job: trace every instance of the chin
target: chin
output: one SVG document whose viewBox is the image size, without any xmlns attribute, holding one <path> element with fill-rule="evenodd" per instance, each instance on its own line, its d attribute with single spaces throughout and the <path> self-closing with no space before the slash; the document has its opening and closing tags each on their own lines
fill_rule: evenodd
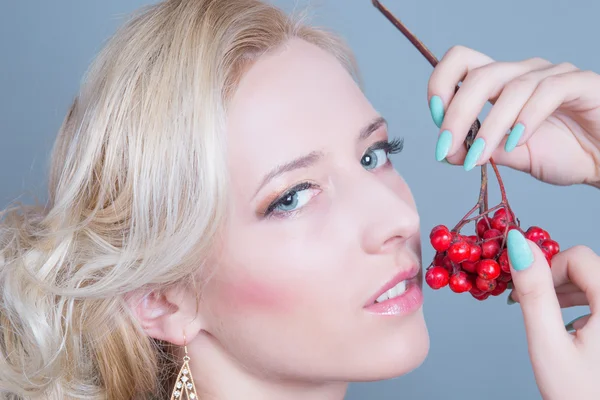
<svg viewBox="0 0 600 400">
<path fill-rule="evenodd" d="M 380 340 L 376 348 L 373 350 L 368 362 L 363 362 L 360 368 L 359 377 L 353 381 L 362 382 L 366 382 L 393 379 L 408 374 L 422 365 L 428 354 L 430 346 L 430 341 L 428 332 L 424 318 L 422 308 L 411 315 L 404 318 L 402 326 L 398 327 L 396 332 L 393 332 Z"/>
</svg>

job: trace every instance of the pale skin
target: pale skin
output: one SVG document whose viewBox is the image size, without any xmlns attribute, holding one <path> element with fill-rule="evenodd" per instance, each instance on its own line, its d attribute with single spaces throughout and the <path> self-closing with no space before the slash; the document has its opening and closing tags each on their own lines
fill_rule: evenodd
<svg viewBox="0 0 600 400">
<path fill-rule="evenodd" d="M 386 152 L 373 145 L 389 139 L 385 123 L 372 124 L 380 117 L 345 70 L 332 56 L 305 42 L 293 39 L 285 47 L 260 58 L 246 71 L 229 109 L 227 124 L 228 157 L 232 187 L 231 209 L 224 236 L 212 258 L 214 275 L 205 288 L 197 312 L 194 292 L 178 289 L 148 298 L 133 309 L 149 336 L 183 346 L 184 329 L 195 382 L 204 398 L 233 399 L 343 399 L 348 382 L 380 380 L 403 375 L 420 366 L 429 351 L 429 339 L 417 295 L 411 309 L 397 315 L 378 315 L 368 311 L 364 304 L 389 278 L 421 261 L 419 216 L 409 188 L 387 158 Z M 480 132 L 488 145 L 478 164 L 484 163 L 492 153 L 497 162 L 523 171 L 548 182 L 566 184 L 583 183 L 599 185 L 600 78 L 590 72 L 553 78 L 553 92 L 527 102 L 536 86 L 529 78 L 547 76 L 550 72 L 531 74 L 532 68 L 549 68 L 542 60 L 496 64 L 486 56 L 466 48 L 455 48 L 444 57 L 431 76 L 427 94 L 442 97 L 446 112 L 442 128 L 454 132 L 454 143 L 447 160 L 459 164 L 466 154 L 460 147 L 468 128 L 488 99 L 497 97 L 498 109 L 485 120 Z M 600 376 L 600 259 L 584 246 L 566 250 L 554 257 L 552 270 L 533 244 L 535 260 L 531 268 L 513 273 L 516 299 L 522 307 L 536 380 L 545 399 L 600 398 L 600 385 L 594 377 Z M 559 306 L 591 304 L 592 317 L 578 324 L 574 336 L 565 331 Z M 314 152 L 321 155 L 297 169 L 282 174 L 260 187 L 264 176 L 275 167 Z M 503 151 L 504 136 L 520 114 L 527 128 L 517 148 L 508 154 Z M 260 215 L 277 198 L 304 181 L 313 183 L 292 193 L 291 202 L 275 207 L 276 215 Z M 453 98 L 453 86 L 463 79 L 463 89 Z M 558 160 L 554 152 L 557 147 L 568 150 Z M 524 75 L 527 85 L 512 84 Z"/>
</svg>

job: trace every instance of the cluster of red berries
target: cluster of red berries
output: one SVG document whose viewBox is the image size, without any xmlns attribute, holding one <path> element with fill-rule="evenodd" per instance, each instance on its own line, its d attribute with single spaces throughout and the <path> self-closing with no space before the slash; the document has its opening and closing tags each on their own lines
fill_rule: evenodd
<svg viewBox="0 0 600 400">
<path fill-rule="evenodd" d="M 481 214 L 476 223 L 476 235 L 465 236 L 459 233 L 460 229 L 449 230 L 445 225 L 439 225 L 433 228 L 430 234 L 430 243 L 436 251 L 434 260 L 427 270 L 425 278 L 426 282 L 431 288 L 436 290 L 448 285 L 453 292 L 458 293 L 470 292 L 473 297 L 479 300 L 486 300 L 490 295 L 497 296 L 503 293 L 507 288 L 512 279 L 506 246 L 506 236 L 510 230 L 516 229 L 522 232 L 518 224 L 513 221 L 512 212 L 507 212 L 505 208 L 499 208 L 491 218 L 487 215 Z M 523 233 L 526 238 L 536 243 L 541 248 L 549 264 L 553 256 L 560 251 L 559 244 L 551 238 L 548 232 L 539 227 L 533 226 Z"/>
</svg>

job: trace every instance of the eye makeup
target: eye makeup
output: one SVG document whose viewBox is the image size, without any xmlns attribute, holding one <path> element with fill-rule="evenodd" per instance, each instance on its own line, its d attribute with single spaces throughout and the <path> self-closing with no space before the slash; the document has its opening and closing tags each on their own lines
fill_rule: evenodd
<svg viewBox="0 0 600 400">
<path fill-rule="evenodd" d="M 319 185 L 313 182 L 306 181 L 297 184 L 290 188 L 275 193 L 269 196 L 262 202 L 257 215 L 261 218 L 270 218 L 274 216 L 281 217 L 289 217 L 298 213 L 304 206 L 303 204 L 300 208 L 285 209 L 296 206 L 304 201 L 308 203 L 312 198 L 316 196 L 320 190 Z M 386 140 L 378 141 L 368 148 L 361 159 L 370 153 L 379 150 L 384 150 L 387 156 L 401 152 L 404 147 L 404 138 L 396 138 L 390 141 Z M 296 196 L 305 192 L 313 192 L 304 195 L 299 198 Z M 388 159 L 385 165 L 390 164 Z"/>
</svg>

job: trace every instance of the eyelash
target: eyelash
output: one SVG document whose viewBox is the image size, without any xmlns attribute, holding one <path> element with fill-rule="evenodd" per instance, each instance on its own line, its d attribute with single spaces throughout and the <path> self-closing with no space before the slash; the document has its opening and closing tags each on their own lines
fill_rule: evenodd
<svg viewBox="0 0 600 400">
<path fill-rule="evenodd" d="M 303 182 L 288 190 L 282 195 L 272 202 L 262 214 L 266 218 L 272 216 L 274 210 L 286 200 L 289 196 L 302 191 L 315 188 L 318 186 L 311 182 Z M 390 141 L 382 141 L 374 143 L 365 153 L 377 150 L 385 150 L 387 157 L 391 154 L 396 154 L 402 152 L 404 145 L 404 138 L 396 138 Z M 292 211 L 283 211 L 279 213 L 283 216 L 288 216 L 298 211 L 297 209 Z"/>
</svg>

